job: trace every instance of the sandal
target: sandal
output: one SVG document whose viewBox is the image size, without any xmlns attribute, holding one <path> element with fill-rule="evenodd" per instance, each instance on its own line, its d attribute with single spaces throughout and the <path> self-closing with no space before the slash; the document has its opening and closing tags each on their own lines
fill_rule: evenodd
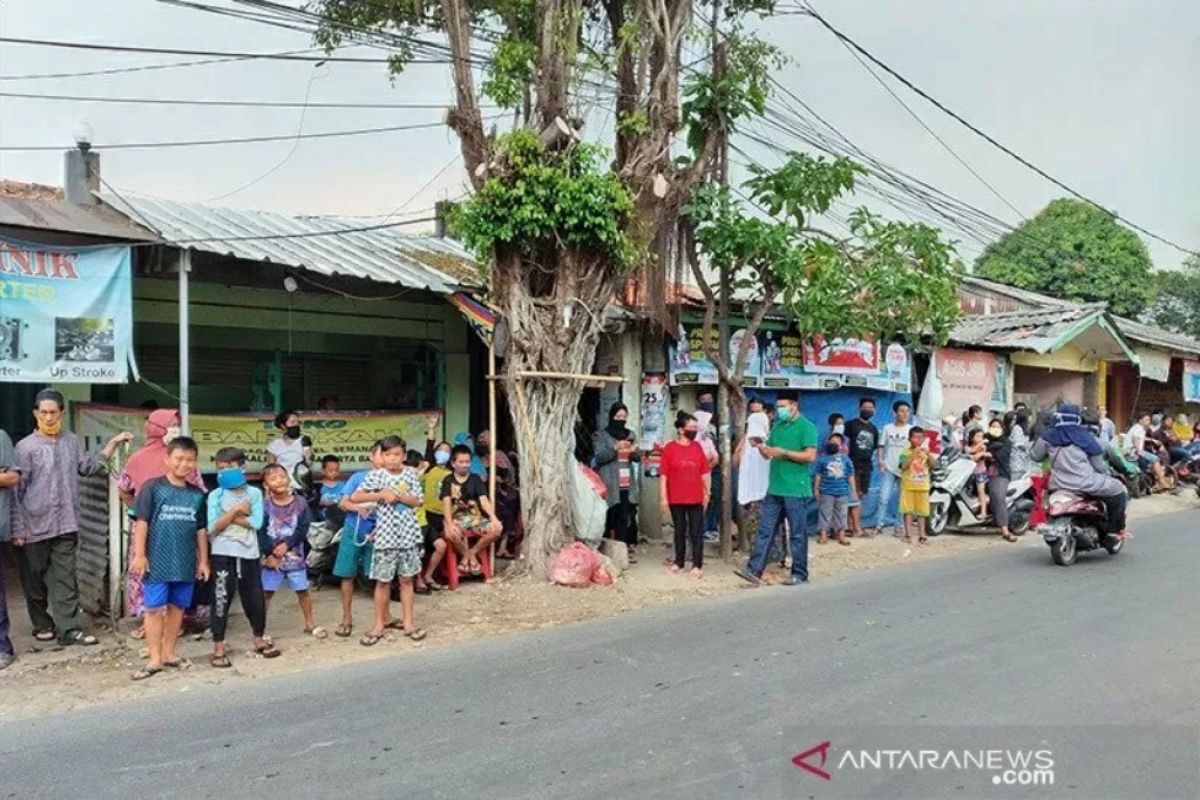
<svg viewBox="0 0 1200 800">
<path fill-rule="evenodd" d="M 1009 542 L 1017 542 L 1018 538 L 1013 534 L 1009 533 L 1010 534 L 1002 534 L 1001 537 L 1004 541 Z"/>
<path fill-rule="evenodd" d="M 81 630 L 76 629 L 67 633 L 59 639 L 59 644 L 65 646 L 75 645 L 82 646 L 93 646 L 99 644 L 99 640 L 93 635 L 83 633 Z"/>
<path fill-rule="evenodd" d="M 139 625 L 138 627 L 133 630 L 130 634 L 130 638 L 137 640 L 144 640 L 146 633 L 145 629 L 143 625 Z"/>
<path fill-rule="evenodd" d="M 428 588 L 435 592 L 441 591 L 445 589 L 445 587 L 437 581 L 433 579 L 429 579 L 425 582 Z"/>
<path fill-rule="evenodd" d="M 851 546 L 851 542 L 848 538 L 843 535 L 837 538 L 838 544 L 845 546 Z"/>
<path fill-rule="evenodd" d="M 402 630 L 403 635 L 413 641 L 420 641 L 426 638 L 427 632 L 421 628 L 414 628 L 411 632 Z"/>
<path fill-rule="evenodd" d="M 311 635 L 315 638 L 320 639 L 325 639 L 328 635 L 327 631 L 321 626 L 318 625 L 311 628 L 305 628 L 303 633 Z"/>
<path fill-rule="evenodd" d="M 478 576 L 482 574 L 482 565 L 477 561 L 471 564 L 469 568 L 469 574 L 472 576 Z"/>
<path fill-rule="evenodd" d="M 210 660 L 210 665 L 215 668 L 231 668 L 232 664 L 228 656 L 224 654 L 218 655 L 214 654 Z"/>
<path fill-rule="evenodd" d="M 432 588 L 427 584 L 423 584 L 414 588 L 414 593 L 421 595 L 428 595 L 432 594 Z"/>
<path fill-rule="evenodd" d="M 928 545 L 929 541 L 928 536 L 920 536 L 918 539 L 918 544 L 923 545 Z"/>
<path fill-rule="evenodd" d="M 142 681 L 154 676 L 162 672 L 162 668 L 148 665 L 131 674 L 131 680 L 136 681 Z"/>
<path fill-rule="evenodd" d="M 353 629 L 353 625 L 351 624 L 345 623 L 338 625 L 334 632 L 336 636 L 343 638 L 347 638 L 352 635 Z"/>
<path fill-rule="evenodd" d="M 373 646 L 384 638 L 384 634 L 382 632 L 378 633 L 366 633 L 360 640 L 360 645 L 367 647 Z"/>
<path fill-rule="evenodd" d="M 56 637 L 53 629 L 45 629 L 41 630 L 35 631 L 33 635 L 36 640 L 42 642 L 46 642 L 53 641 Z"/>
<path fill-rule="evenodd" d="M 190 668 L 192 665 L 190 661 L 185 658 L 179 657 L 172 660 L 163 662 L 163 668 L 182 669 Z"/>
<path fill-rule="evenodd" d="M 273 643 L 267 642 L 267 643 L 254 649 L 257 656 L 268 659 L 276 658 L 281 655 L 281 651 L 276 648 Z"/>
</svg>

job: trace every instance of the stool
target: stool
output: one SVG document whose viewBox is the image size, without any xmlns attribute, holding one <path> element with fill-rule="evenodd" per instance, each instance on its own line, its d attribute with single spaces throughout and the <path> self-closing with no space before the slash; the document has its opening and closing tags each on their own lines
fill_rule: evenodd
<svg viewBox="0 0 1200 800">
<path fill-rule="evenodd" d="M 456 590 L 461 576 L 457 570 L 458 562 L 458 552 L 447 540 L 446 552 L 442 564 L 443 577 L 449 590 Z M 479 551 L 478 558 L 482 571 L 482 577 L 486 580 L 490 580 L 492 576 L 492 566 L 490 556 L 490 548 L 486 548 Z M 480 536 L 468 536 L 468 545 Z"/>
</svg>

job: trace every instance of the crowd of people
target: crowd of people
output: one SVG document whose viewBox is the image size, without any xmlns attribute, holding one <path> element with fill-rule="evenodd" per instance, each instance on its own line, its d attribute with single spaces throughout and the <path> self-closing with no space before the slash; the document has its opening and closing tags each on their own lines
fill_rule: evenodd
<svg viewBox="0 0 1200 800">
<path fill-rule="evenodd" d="M 492 451 L 489 432 L 456 435 L 454 444 L 436 439 L 438 417 L 429 418 L 424 451 L 411 449 L 400 436 L 385 436 L 370 448 L 370 467 L 344 479 L 339 456 L 325 453 L 317 462 L 298 412 L 286 410 L 274 419 L 279 436 L 268 445 L 260 486 L 251 485 L 243 450 L 228 446 L 215 453 L 215 485 L 210 491 L 200 474 L 198 443 L 181 433 L 178 411 L 158 408 L 148 416 L 145 441 L 120 468 L 116 487 L 130 519 L 125 611 L 139 622 L 131 635 L 146 641 L 147 663 L 131 676 L 139 681 L 184 664 L 175 646 L 188 623 L 211 625 L 213 668 L 232 667 L 226 642 L 230 604 L 238 598 L 248 621 L 255 655 L 269 659 L 281 655 L 267 631 L 267 612 L 275 594 L 286 586 L 295 595 L 304 634 L 325 639 L 328 631 L 315 620 L 306 550 L 311 527 L 318 523 L 342 530 L 331 574 L 340 580 L 342 618 L 334 634 L 352 636 L 355 581 L 366 579 L 373 584 L 372 623 L 358 642 L 373 647 L 390 628 L 417 642 L 427 635 L 415 622 L 414 595 L 443 590 L 450 552 L 460 577 L 488 574 L 486 553 L 499 542 L 499 557 L 515 558 L 522 543 L 515 469 L 508 455 Z M 78 437 L 63 427 L 64 399 L 49 388 L 37 393 L 34 412 L 37 428 L 14 447 L 8 434 L 0 430 L 0 541 L 13 543 L 35 640 L 63 645 L 96 645 L 99 639 L 81 629 L 76 564 L 80 478 L 107 472 L 118 448 L 134 436 L 120 432 L 96 454 L 86 453 Z M 0 574 L 0 670 L 14 660 L 3 580 Z M 496 508 L 490 501 L 486 477 L 493 462 L 499 479 Z M 399 595 L 400 616 L 391 615 L 394 591 Z M 303 479 L 318 462 L 320 470 L 310 485 Z"/>
</svg>

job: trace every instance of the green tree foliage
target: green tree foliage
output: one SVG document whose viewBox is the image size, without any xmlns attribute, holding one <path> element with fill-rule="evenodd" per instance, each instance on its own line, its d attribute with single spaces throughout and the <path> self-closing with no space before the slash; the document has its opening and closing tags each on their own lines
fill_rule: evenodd
<svg viewBox="0 0 1200 800">
<path fill-rule="evenodd" d="M 1120 225 L 1110 213 L 1090 203 L 1071 199 L 1059 199 L 1053 201 L 1037 215 L 987 247 L 976 262 L 975 273 L 980 277 L 1078 302 L 1106 302 L 1114 313 L 1135 318 L 1153 302 L 1157 287 L 1148 250 L 1137 234 Z"/>
<path fill-rule="evenodd" d="M 1180 270 L 1164 270 L 1156 274 L 1159 293 L 1155 303 L 1145 315 L 1155 324 L 1200 340 L 1200 256 L 1190 256 Z"/>
</svg>

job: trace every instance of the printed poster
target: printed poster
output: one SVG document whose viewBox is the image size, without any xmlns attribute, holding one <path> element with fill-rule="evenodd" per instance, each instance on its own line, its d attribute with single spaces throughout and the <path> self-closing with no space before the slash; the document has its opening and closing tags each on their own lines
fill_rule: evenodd
<svg viewBox="0 0 1200 800">
<path fill-rule="evenodd" d="M 313 450 L 317 472 L 321 456 L 332 453 L 341 459 L 343 473 L 369 468 L 369 449 L 375 441 L 387 435 L 399 435 L 414 449 L 424 452 L 426 427 L 431 414 L 441 412 L 327 412 L 301 412 L 302 432 L 313 440 Z M 221 447 L 232 446 L 241 448 L 247 456 L 247 472 L 258 472 L 265 466 L 266 446 L 281 434 L 273 425 L 273 415 L 245 414 L 191 414 L 189 436 L 196 440 L 200 448 L 198 469 L 208 474 L 215 471 L 213 456 Z M 117 433 L 127 430 L 135 434 L 133 449 L 143 444 L 145 423 L 151 411 L 87 403 L 72 403 L 74 431 L 83 441 L 86 448 L 95 451 Z"/>
<path fill-rule="evenodd" d="M 804 344 L 804 367 L 806 371 L 834 373 L 846 375 L 876 375 L 880 374 L 879 346 L 873 338 L 835 337 L 830 339 L 817 335 Z"/>
<path fill-rule="evenodd" d="M 126 382 L 132 351 L 131 252 L 129 247 L 70 248 L 34 245 L 0 239 L 0 382 L 113 384 Z"/>
<path fill-rule="evenodd" d="M 761 385 L 765 388 L 818 388 L 813 376 L 805 374 L 803 341 L 796 332 L 761 331 L 758 335 L 762 362 Z"/>
<path fill-rule="evenodd" d="M 670 385 L 716 385 L 719 381 L 716 365 L 708 358 L 704 344 L 702 324 L 679 325 L 676 341 L 670 346 Z M 761 359 L 757 340 L 751 340 L 743 384 L 751 387 L 759 385 L 761 373 Z M 732 329 L 730 336 L 730 351 L 727 363 L 733 368 L 740 344 L 745 334 L 743 329 Z M 719 346 L 719 327 L 714 324 L 710 339 L 713 351 Z"/>
<path fill-rule="evenodd" d="M 972 405 L 985 405 L 993 395 L 996 371 L 996 357 L 991 353 L 939 347 L 935 355 L 935 365 L 942 388 L 942 405 L 938 415 L 954 414 L 960 416 Z"/>
<path fill-rule="evenodd" d="M 1194 403 L 1200 403 L 1200 361 L 1188 361 L 1183 361 L 1182 385 L 1183 397 L 1185 402 Z"/>
<path fill-rule="evenodd" d="M 664 373 L 658 372 L 644 373 L 641 390 L 641 429 L 640 446 L 643 451 L 652 451 L 657 443 L 666 441 L 667 412 L 669 403 L 667 377 Z"/>
</svg>

